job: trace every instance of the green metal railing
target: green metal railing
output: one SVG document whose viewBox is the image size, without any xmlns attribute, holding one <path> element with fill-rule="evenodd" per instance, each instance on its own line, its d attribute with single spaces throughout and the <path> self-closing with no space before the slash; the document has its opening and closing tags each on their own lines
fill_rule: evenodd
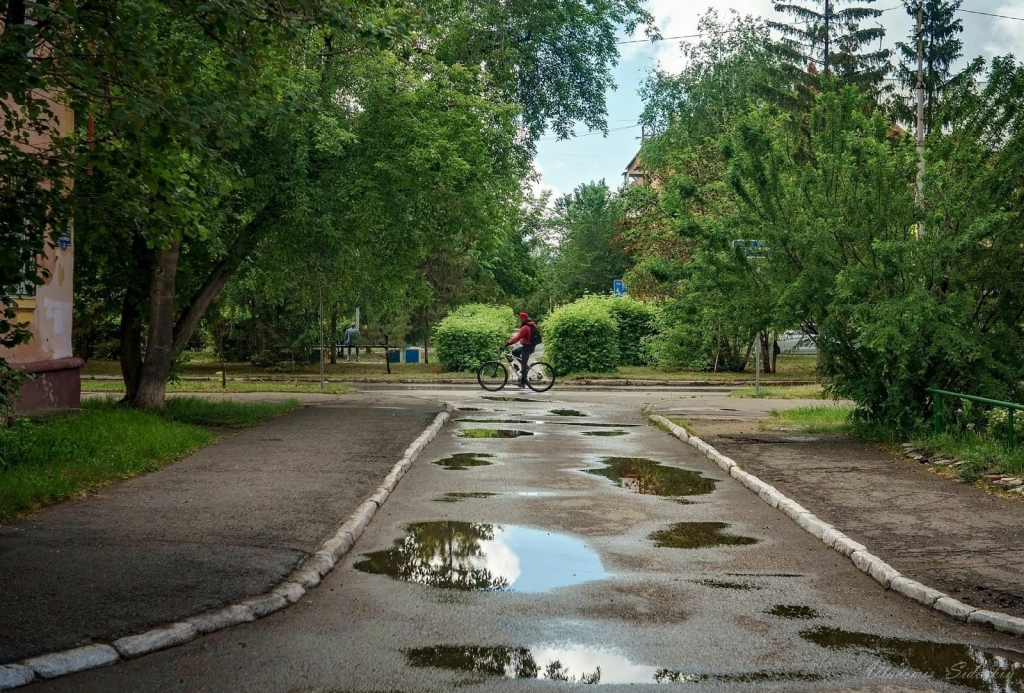
<svg viewBox="0 0 1024 693">
<path fill-rule="evenodd" d="M 927 388 L 926 391 L 934 396 L 933 406 L 934 410 L 935 432 L 937 436 L 942 434 L 942 403 L 944 397 L 966 400 L 998 407 L 1003 407 L 1007 409 L 1007 446 L 1011 451 L 1015 448 L 1014 411 L 1024 411 L 1024 405 L 981 397 L 932 388 Z"/>
</svg>

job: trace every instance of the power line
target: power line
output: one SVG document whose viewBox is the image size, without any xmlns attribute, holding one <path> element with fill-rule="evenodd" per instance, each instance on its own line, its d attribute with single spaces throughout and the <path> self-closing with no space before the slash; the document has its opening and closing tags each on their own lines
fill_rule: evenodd
<svg viewBox="0 0 1024 693">
<path fill-rule="evenodd" d="M 962 9 L 958 9 L 959 12 L 974 14 L 1019 21 L 1024 21 L 1024 18 L 997 14 L 989 13 L 978 11 L 974 11 Z"/>
<path fill-rule="evenodd" d="M 578 135 L 573 135 L 572 139 L 597 135 L 606 135 L 604 131 L 599 130 L 595 131 L 591 131 Z M 615 132 L 637 128 L 641 126 L 641 124 L 637 123 L 632 125 L 618 128 L 609 129 L 607 133 Z M 553 141 L 558 139 L 558 136 L 543 136 L 537 139 L 543 141 Z"/>
</svg>

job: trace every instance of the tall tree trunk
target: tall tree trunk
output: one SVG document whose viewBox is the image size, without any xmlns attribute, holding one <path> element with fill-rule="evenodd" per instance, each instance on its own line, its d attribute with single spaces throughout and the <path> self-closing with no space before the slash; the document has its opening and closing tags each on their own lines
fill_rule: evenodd
<svg viewBox="0 0 1024 693">
<path fill-rule="evenodd" d="M 181 351 L 187 346 L 206 311 L 238 268 L 238 264 L 233 261 L 229 264 L 223 260 L 214 269 L 203 284 L 192 296 L 179 317 L 173 328 L 173 351 Z"/>
<path fill-rule="evenodd" d="M 143 364 L 142 338 L 143 318 L 152 270 L 152 252 L 146 247 L 146 243 L 141 234 L 136 234 L 133 239 L 128 260 L 130 267 L 129 277 L 122 303 L 120 327 L 120 365 L 126 393 L 121 403 L 128 404 L 133 402 L 137 393 Z"/>
<path fill-rule="evenodd" d="M 338 328 L 338 306 L 335 304 L 331 306 L 330 325 L 330 364 L 335 365 L 336 363 L 338 336 L 337 332 Z"/>
<path fill-rule="evenodd" d="M 175 283 L 181 244 L 179 240 L 172 242 L 168 248 L 157 250 L 150 289 L 149 316 L 146 357 L 143 363 L 137 391 L 131 405 L 143 409 L 164 409 L 166 388 L 174 356 L 174 317 Z"/>
</svg>

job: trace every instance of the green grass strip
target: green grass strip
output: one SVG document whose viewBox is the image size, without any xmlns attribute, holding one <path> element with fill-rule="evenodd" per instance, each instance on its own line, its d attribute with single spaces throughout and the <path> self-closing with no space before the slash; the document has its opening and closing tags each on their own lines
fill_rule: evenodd
<svg viewBox="0 0 1024 693">
<path fill-rule="evenodd" d="M 762 430 L 768 430 L 779 429 L 808 434 L 835 433 L 847 433 L 852 430 L 851 415 L 854 407 L 846 406 L 804 406 L 783 410 L 774 409 L 770 413 L 770 417 L 761 424 Z"/>
</svg>

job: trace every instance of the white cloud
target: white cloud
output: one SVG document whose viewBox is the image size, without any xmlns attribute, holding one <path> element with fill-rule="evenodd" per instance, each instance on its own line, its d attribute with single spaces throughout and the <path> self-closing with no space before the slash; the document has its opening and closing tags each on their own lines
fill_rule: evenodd
<svg viewBox="0 0 1024 693">
<path fill-rule="evenodd" d="M 544 182 L 544 167 L 535 159 L 533 162 L 534 176 L 530 182 L 531 193 L 538 198 L 543 192 L 550 192 L 549 206 L 553 204 L 554 200 L 561 196 L 561 191 L 555 186 Z M 556 169 L 564 168 L 564 162 L 553 162 L 552 167 Z"/>
</svg>

